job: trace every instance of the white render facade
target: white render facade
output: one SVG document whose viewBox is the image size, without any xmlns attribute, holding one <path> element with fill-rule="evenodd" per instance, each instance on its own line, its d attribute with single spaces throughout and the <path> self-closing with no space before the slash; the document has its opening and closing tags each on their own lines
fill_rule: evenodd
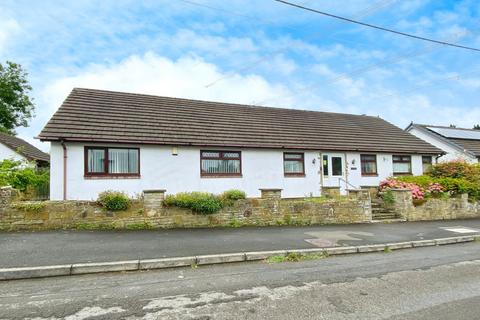
<svg viewBox="0 0 480 320">
<path fill-rule="evenodd" d="M 434 133 L 432 133 L 420 127 L 420 128 L 414 125 L 410 125 L 406 130 L 411 134 L 419 138 L 444 151 L 446 153 L 438 157 L 437 160 L 439 162 L 447 162 L 460 159 L 464 160 L 470 163 L 479 163 L 478 159 L 475 155 L 461 147 Z"/>
<path fill-rule="evenodd" d="M 64 144 L 67 156 L 64 161 L 64 148 L 60 142 L 51 142 L 51 175 L 50 194 L 51 200 L 64 200 L 64 181 L 66 185 L 66 200 L 95 200 L 100 192 L 107 190 L 123 191 L 133 197 L 142 193 L 143 190 L 156 189 L 166 189 L 167 194 L 189 191 L 200 191 L 219 193 L 231 189 L 239 189 L 245 191 L 248 197 L 259 197 L 261 188 L 281 188 L 283 197 L 297 197 L 320 196 L 322 186 L 340 186 L 344 190 L 348 188 L 359 188 L 363 186 L 377 186 L 381 180 L 394 175 L 392 154 L 361 153 L 376 155 L 377 174 L 368 176 L 362 175 L 360 153 L 301 150 L 236 148 L 164 146 L 160 145 L 145 145 L 68 142 Z M 139 148 L 139 176 L 85 176 L 86 147 Z M 241 151 L 241 177 L 201 177 L 201 150 Z M 294 176 L 286 176 L 284 172 L 284 152 L 303 153 L 304 175 Z M 422 155 L 411 154 L 411 174 L 420 176 L 423 172 Z M 341 176 L 332 173 L 332 160 L 342 164 Z M 325 155 L 328 160 L 328 175 L 323 174 L 322 161 Z M 66 163 L 66 176 L 64 180 L 64 164 Z"/>
<path fill-rule="evenodd" d="M 7 159 L 11 160 L 20 161 L 27 160 L 24 156 L 15 151 L 1 143 L 0 144 L 0 161 L 6 160 Z"/>
</svg>

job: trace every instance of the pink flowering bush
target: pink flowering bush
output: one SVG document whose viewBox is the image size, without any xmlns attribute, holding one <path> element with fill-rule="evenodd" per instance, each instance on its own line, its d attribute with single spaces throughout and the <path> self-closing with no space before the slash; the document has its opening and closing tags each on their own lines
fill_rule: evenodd
<svg viewBox="0 0 480 320">
<path fill-rule="evenodd" d="M 443 193 L 444 191 L 444 190 L 443 186 L 438 183 L 431 183 L 428 187 L 427 192 L 433 195 L 439 195 Z"/>
<path fill-rule="evenodd" d="M 394 178 L 388 178 L 380 183 L 379 189 L 382 191 L 393 189 L 398 189 L 411 190 L 413 200 L 421 200 L 425 198 L 425 190 L 424 190 L 416 184 L 415 183 L 399 181 L 398 179 Z"/>
</svg>

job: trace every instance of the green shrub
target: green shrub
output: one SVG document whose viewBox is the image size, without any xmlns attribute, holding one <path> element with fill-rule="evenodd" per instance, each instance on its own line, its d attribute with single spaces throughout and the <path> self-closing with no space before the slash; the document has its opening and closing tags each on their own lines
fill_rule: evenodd
<svg viewBox="0 0 480 320">
<path fill-rule="evenodd" d="M 210 214 L 214 213 L 218 211 L 223 207 L 223 203 L 220 197 L 214 195 L 210 193 L 200 192 L 185 192 L 174 195 L 167 195 L 164 201 L 164 205 L 169 206 L 173 206 L 190 209 L 198 213 L 205 214 Z"/>
<path fill-rule="evenodd" d="M 24 192 L 30 187 L 35 187 L 47 184 L 49 183 L 49 170 L 36 170 L 35 164 L 27 161 L 16 161 L 7 159 L 0 162 L 0 186 L 5 186 L 9 185 L 18 190 Z"/>
<path fill-rule="evenodd" d="M 423 175 L 421 176 L 402 176 L 396 177 L 396 180 L 407 183 L 413 183 L 424 189 L 428 188 L 432 183 L 436 182 L 434 178 L 431 176 L 427 175 Z"/>
<path fill-rule="evenodd" d="M 385 203 L 385 204 L 389 205 L 393 205 L 395 203 L 395 199 L 392 191 L 391 190 L 387 190 L 382 194 L 382 198 Z"/>
<path fill-rule="evenodd" d="M 221 197 L 224 199 L 233 200 L 238 200 L 245 199 L 246 197 L 246 193 L 240 190 L 232 189 L 233 190 L 228 190 L 222 193 Z"/>
<path fill-rule="evenodd" d="M 480 165 L 476 164 L 471 164 L 461 160 L 455 160 L 457 161 L 452 161 L 433 165 L 429 173 L 428 174 L 433 177 L 438 178 L 446 178 L 465 179 L 472 182 L 480 183 Z"/>
<path fill-rule="evenodd" d="M 124 193 L 124 192 L 109 190 L 103 192 L 99 194 L 97 202 L 103 207 L 107 210 L 114 211 L 126 210 L 131 206 L 131 201 L 127 194 Z"/>
</svg>

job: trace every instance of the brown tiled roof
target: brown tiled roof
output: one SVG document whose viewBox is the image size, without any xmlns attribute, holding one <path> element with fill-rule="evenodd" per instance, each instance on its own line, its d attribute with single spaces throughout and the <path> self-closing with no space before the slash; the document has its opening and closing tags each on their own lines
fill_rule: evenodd
<svg viewBox="0 0 480 320">
<path fill-rule="evenodd" d="M 449 140 L 453 141 L 453 142 L 474 154 L 476 156 L 480 156 L 480 140 L 464 139 L 453 138 L 449 138 Z"/>
<path fill-rule="evenodd" d="M 5 133 L 0 133 L 0 142 L 14 151 L 22 155 L 29 160 L 33 160 L 49 162 L 50 158 L 49 154 L 42 151 L 25 141 L 21 139 L 14 136 L 9 135 Z"/>
<path fill-rule="evenodd" d="M 254 106 L 127 93 L 75 88 L 47 124 L 38 137 L 43 140 L 56 141 L 87 141 L 144 144 L 185 145 L 220 147 L 282 148 L 296 149 L 407 153 L 440 154 L 442 151 L 378 117 Z"/>
</svg>

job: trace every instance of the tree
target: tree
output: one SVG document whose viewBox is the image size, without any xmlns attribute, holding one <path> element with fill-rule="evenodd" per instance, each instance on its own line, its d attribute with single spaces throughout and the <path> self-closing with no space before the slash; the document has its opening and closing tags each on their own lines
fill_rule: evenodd
<svg viewBox="0 0 480 320">
<path fill-rule="evenodd" d="M 34 107 L 33 100 L 28 95 L 32 89 L 27 80 L 27 72 L 18 64 L 8 61 L 7 61 L 5 65 L 0 64 L 0 131 L 15 134 L 14 129 L 21 126 L 26 127 L 33 115 L 35 106 Z"/>
<path fill-rule="evenodd" d="M 473 129 L 476 130 L 480 130 L 480 124 L 475 124 L 477 125 L 474 125 Z"/>
<path fill-rule="evenodd" d="M 454 124 L 450 124 L 449 127 L 452 128 L 456 128 L 456 125 Z"/>
</svg>

